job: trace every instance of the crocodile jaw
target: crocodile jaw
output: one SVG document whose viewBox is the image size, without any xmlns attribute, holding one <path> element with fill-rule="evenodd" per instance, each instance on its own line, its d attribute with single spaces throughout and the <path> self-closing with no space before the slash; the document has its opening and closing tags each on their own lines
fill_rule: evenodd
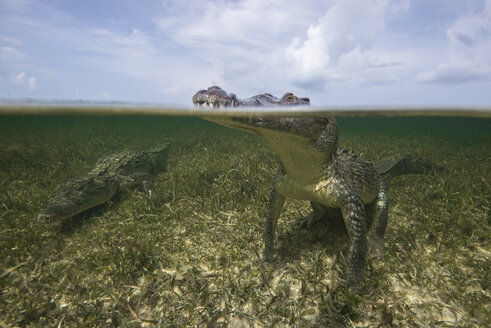
<svg viewBox="0 0 491 328">
<path fill-rule="evenodd" d="M 104 204 L 114 196 L 118 190 L 118 183 L 113 179 L 104 179 L 94 176 L 90 176 L 79 179 L 72 180 L 60 190 L 60 192 L 50 204 L 39 212 L 38 219 L 62 219 L 74 216 L 94 207 Z"/>
<path fill-rule="evenodd" d="M 258 135 L 264 137 L 270 146 L 280 157 L 286 172 L 289 176 L 303 184 L 311 184 L 319 181 L 325 173 L 325 167 L 332 159 L 332 154 L 324 150 L 317 147 L 313 142 L 324 130 L 329 119 L 274 117 L 208 117 L 203 119 L 205 119 L 227 127 Z"/>
</svg>

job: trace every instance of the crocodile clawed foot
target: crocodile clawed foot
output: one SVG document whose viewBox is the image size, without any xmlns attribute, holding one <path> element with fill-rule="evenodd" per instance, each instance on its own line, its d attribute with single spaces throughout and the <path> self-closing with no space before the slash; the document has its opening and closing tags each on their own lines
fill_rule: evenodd
<svg viewBox="0 0 491 328">
<path fill-rule="evenodd" d="M 153 195 L 152 189 L 147 189 L 146 187 L 143 192 L 145 196 L 148 200 L 151 200 Z"/>
<path fill-rule="evenodd" d="M 37 221 L 47 222 L 51 221 L 49 216 L 48 216 L 44 214 L 38 214 L 36 218 Z"/>
<path fill-rule="evenodd" d="M 349 278 L 346 282 L 346 286 L 350 293 L 357 295 L 361 293 L 362 287 L 361 279 L 358 278 L 358 279 Z"/>
<path fill-rule="evenodd" d="M 383 238 L 380 238 L 371 236 L 368 240 L 368 255 L 369 259 L 383 262 L 385 258 L 385 247 Z"/>
<path fill-rule="evenodd" d="M 359 295 L 361 291 L 361 286 L 358 284 L 348 284 L 348 289 L 351 293 L 355 295 Z"/>
<path fill-rule="evenodd" d="M 321 221 L 322 217 L 322 216 L 312 213 L 308 215 L 298 219 L 296 223 L 300 228 L 305 229 L 309 229 L 313 227 Z"/>
<path fill-rule="evenodd" d="M 261 259 L 260 258 L 261 262 L 266 263 L 270 263 L 274 262 L 278 260 L 278 256 L 276 255 L 271 254 L 267 254 L 265 253 Z"/>
</svg>

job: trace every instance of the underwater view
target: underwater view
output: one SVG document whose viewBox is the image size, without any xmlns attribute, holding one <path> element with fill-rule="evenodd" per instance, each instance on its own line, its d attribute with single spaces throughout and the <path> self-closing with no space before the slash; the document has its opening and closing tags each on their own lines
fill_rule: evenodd
<svg viewBox="0 0 491 328">
<path fill-rule="evenodd" d="M 0 326 L 6 327 L 487 327 L 491 326 L 491 192 L 491 117 L 485 113 L 479 117 L 425 116 L 355 116 L 340 112 L 337 116 L 338 146 L 356 152 L 372 163 L 409 158 L 431 164 L 430 169 L 395 176 L 385 188 L 388 201 L 388 222 L 383 241 L 385 249 L 379 258 L 368 257 L 365 273 L 356 290 L 349 287 L 350 234 L 342 220 L 312 219 L 310 201 L 287 198 L 280 214 L 270 261 L 263 261 L 265 224 L 271 188 L 281 167 L 279 157 L 263 137 L 215 124 L 199 117 L 167 115 L 0 114 Z M 139 171 L 117 165 L 130 160 L 140 165 Z"/>
</svg>

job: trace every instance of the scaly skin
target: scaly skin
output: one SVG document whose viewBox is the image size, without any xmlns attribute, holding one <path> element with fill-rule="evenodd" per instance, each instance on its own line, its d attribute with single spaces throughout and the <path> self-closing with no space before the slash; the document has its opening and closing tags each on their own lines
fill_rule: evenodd
<svg viewBox="0 0 491 328">
<path fill-rule="evenodd" d="M 229 94 L 218 86 L 213 86 L 205 90 L 198 91 L 192 98 L 193 104 L 198 107 L 214 108 L 225 107 L 264 106 L 284 106 L 307 105 L 311 104 L 309 98 L 301 98 L 297 97 L 291 93 L 286 93 L 283 97 L 279 98 L 267 93 L 256 95 L 246 99 L 238 99 L 235 94 L 231 93 Z"/>
<path fill-rule="evenodd" d="M 399 160 L 385 161 L 379 165 L 380 174 L 374 165 L 354 152 L 338 147 L 338 131 L 334 117 L 324 118 L 283 117 L 279 118 L 263 117 L 215 117 L 206 119 L 228 127 L 263 136 L 281 159 L 282 165 L 271 190 L 264 235 L 265 241 L 264 260 L 271 260 L 273 254 L 274 238 L 278 219 L 287 197 L 310 201 L 314 212 L 313 216 L 319 218 L 338 209 L 341 213 L 350 238 L 347 274 L 347 285 L 356 291 L 363 279 L 366 265 L 368 234 L 383 254 L 383 237 L 387 225 L 388 199 L 385 188 L 393 176 L 412 172 L 401 170 L 392 174 L 391 167 L 400 168 Z M 235 94 L 229 94 L 217 86 L 198 91 L 193 98 L 194 106 L 211 108 L 237 106 L 288 106 L 310 104 L 309 98 L 300 98 L 288 93 L 279 100 L 269 94 L 262 94 L 243 100 L 238 100 Z M 366 205 L 370 208 L 368 217 L 365 209 Z"/>
<path fill-rule="evenodd" d="M 168 149 L 168 145 L 167 144 L 145 151 L 125 151 L 107 156 L 97 161 L 94 168 L 85 176 L 77 179 L 70 180 L 61 187 L 58 194 L 45 208 L 40 211 L 38 217 L 48 219 L 62 219 L 71 217 L 109 201 L 115 194 L 123 190 L 129 189 L 139 185 L 143 186 L 145 192 L 150 195 L 154 180 L 154 175 L 160 173 L 165 169 L 165 165 Z"/>
</svg>

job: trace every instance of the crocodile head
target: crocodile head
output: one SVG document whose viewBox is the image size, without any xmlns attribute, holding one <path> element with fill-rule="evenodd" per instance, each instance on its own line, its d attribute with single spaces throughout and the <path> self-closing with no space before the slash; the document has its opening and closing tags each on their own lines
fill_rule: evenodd
<svg viewBox="0 0 491 328">
<path fill-rule="evenodd" d="M 233 128 L 256 134 L 263 135 L 266 131 L 270 131 L 274 134 L 283 132 L 295 136 L 302 137 L 313 140 L 318 138 L 327 124 L 331 124 L 332 119 L 328 118 L 276 117 L 214 117 L 205 119 Z M 234 93 L 229 93 L 217 86 L 213 86 L 205 90 L 198 91 L 192 98 L 193 104 L 198 107 L 209 108 L 218 108 L 234 106 L 254 106 L 258 107 L 275 106 L 286 106 L 309 105 L 310 99 L 296 96 L 292 93 L 288 92 L 280 98 L 278 98 L 268 93 L 259 94 L 246 99 L 239 100 Z"/>
<path fill-rule="evenodd" d="M 229 94 L 218 86 L 212 86 L 205 90 L 200 90 L 193 96 L 192 100 L 194 105 L 198 107 L 205 107 L 209 108 L 222 107 L 234 107 L 239 105 L 235 94 Z"/>
<path fill-rule="evenodd" d="M 193 104 L 197 107 L 213 108 L 226 107 L 253 106 L 287 106 L 310 105 L 310 99 L 304 97 L 302 98 L 297 96 L 290 92 L 288 92 L 280 98 L 278 98 L 268 93 L 261 94 L 245 99 L 238 99 L 236 95 L 232 93 L 228 93 L 218 86 L 213 86 L 205 90 L 198 91 L 192 98 Z"/>
<path fill-rule="evenodd" d="M 74 216 L 94 207 L 105 203 L 114 196 L 118 189 L 118 185 L 114 179 L 105 179 L 98 177 L 90 176 L 82 178 L 71 180 L 64 185 L 60 190 L 59 194 L 44 208 L 38 213 L 38 219 L 46 219 L 51 220 L 58 219 L 62 219 Z"/>
<path fill-rule="evenodd" d="M 203 118 L 218 124 L 264 137 L 273 149 L 281 158 L 285 171 L 291 176 L 306 183 L 315 182 L 322 176 L 324 164 L 332 159 L 337 147 L 337 127 L 335 119 L 331 117 L 321 118 L 313 117 L 237 117 L 215 116 Z M 300 98 L 291 93 L 287 93 L 279 99 L 268 93 L 260 94 L 244 100 L 238 100 L 234 94 L 229 94 L 219 87 L 214 86 L 206 90 L 198 91 L 192 99 L 195 106 L 212 108 L 232 106 L 284 106 L 307 105 L 311 104 L 309 98 Z"/>
<path fill-rule="evenodd" d="M 289 106 L 306 105 L 310 105 L 310 99 L 306 97 L 301 98 L 297 96 L 290 92 L 287 92 L 279 101 L 279 105 L 282 106 Z"/>
</svg>

